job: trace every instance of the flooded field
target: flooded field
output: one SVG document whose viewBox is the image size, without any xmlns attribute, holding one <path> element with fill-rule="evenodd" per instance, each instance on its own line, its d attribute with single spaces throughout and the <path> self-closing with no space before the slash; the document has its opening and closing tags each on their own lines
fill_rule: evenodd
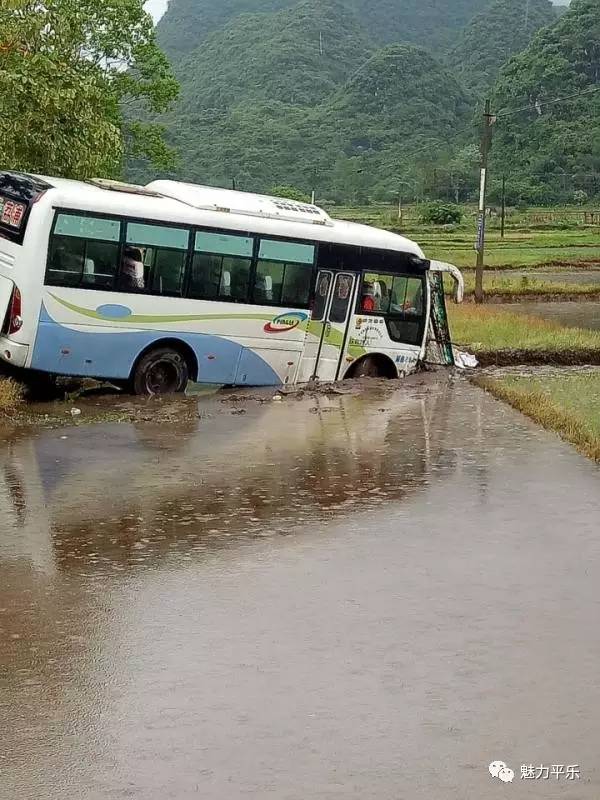
<svg viewBox="0 0 600 800">
<path fill-rule="evenodd" d="M 207 399 L 180 424 L 105 424 L 14 433 L 0 448 L 0 800 L 122 800 L 236 800 L 240 798 L 373 800 L 526 797 L 596 800 L 600 795 L 600 703 L 598 622 L 600 469 L 563 443 L 465 381 L 443 378 L 432 384 L 356 395 L 286 398 L 280 402 L 244 402 L 214 415 Z M 520 781 L 520 764 L 579 764 L 581 780 Z M 503 759 L 517 772 L 513 787 L 504 787 L 488 775 L 489 762 Z"/>
<path fill-rule="evenodd" d="M 497 308 L 509 312 L 531 316 L 535 316 L 570 327 L 576 327 L 594 330 L 600 330 L 600 302 L 582 302 L 545 302 L 498 304 Z"/>
</svg>

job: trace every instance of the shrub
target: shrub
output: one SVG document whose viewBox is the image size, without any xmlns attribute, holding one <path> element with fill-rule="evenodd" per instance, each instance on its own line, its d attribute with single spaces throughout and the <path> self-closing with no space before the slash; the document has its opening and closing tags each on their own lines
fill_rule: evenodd
<svg viewBox="0 0 600 800">
<path fill-rule="evenodd" d="M 424 224 L 447 225 L 460 223 L 463 217 L 463 213 L 460 207 L 454 204 L 439 202 L 432 202 L 425 205 L 421 213 L 421 219 Z"/>
<path fill-rule="evenodd" d="M 287 185 L 278 185 L 271 188 L 268 193 L 269 195 L 307 204 L 310 200 L 309 196 L 296 187 Z"/>
<path fill-rule="evenodd" d="M 14 411 L 23 399 L 23 386 L 10 378 L 0 378 L 0 413 L 8 413 Z"/>
</svg>

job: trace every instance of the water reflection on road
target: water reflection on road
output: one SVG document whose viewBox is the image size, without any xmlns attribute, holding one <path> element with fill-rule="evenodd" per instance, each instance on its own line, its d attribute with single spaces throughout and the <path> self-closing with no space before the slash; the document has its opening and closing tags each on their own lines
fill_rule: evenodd
<svg viewBox="0 0 600 800">
<path fill-rule="evenodd" d="M 222 414 L 181 428 L 134 425 L 84 427 L 15 437 L 0 452 L 4 480 L 0 501 L 0 799 L 5 800 L 165 798 L 409 798 L 492 797 L 488 761 L 581 763 L 582 779 L 577 785 L 512 786 L 515 796 L 594 798 L 600 796 L 598 634 L 600 470 L 568 447 L 464 382 L 361 397 L 330 397 L 247 407 L 246 414 Z"/>
</svg>

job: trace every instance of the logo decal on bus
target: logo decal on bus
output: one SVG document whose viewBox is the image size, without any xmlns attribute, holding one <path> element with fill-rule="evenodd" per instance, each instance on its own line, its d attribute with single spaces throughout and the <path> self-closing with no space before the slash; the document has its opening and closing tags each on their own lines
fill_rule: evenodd
<svg viewBox="0 0 600 800">
<path fill-rule="evenodd" d="M 274 334 L 286 333 L 295 329 L 308 319 L 308 315 L 300 312 L 292 312 L 280 315 L 264 326 L 264 332 Z"/>
</svg>

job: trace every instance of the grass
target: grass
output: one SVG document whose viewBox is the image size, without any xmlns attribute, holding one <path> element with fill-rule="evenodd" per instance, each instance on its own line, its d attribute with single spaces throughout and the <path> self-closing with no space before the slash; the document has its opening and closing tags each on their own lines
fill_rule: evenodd
<svg viewBox="0 0 600 800">
<path fill-rule="evenodd" d="M 567 246 L 559 247 L 554 245 L 547 247 L 533 246 L 524 241 L 521 247 L 508 247 L 488 240 L 485 258 L 485 269 L 501 269 L 538 268 L 545 267 L 600 268 L 600 246 Z M 452 263 L 461 268 L 473 268 L 476 260 L 474 248 L 463 249 L 456 247 L 448 247 L 444 243 L 434 244 L 428 247 L 425 243 L 419 242 L 429 258 Z"/>
<path fill-rule="evenodd" d="M 14 412 L 22 402 L 24 393 L 23 386 L 10 378 L 0 378 L 0 414 L 8 414 Z"/>
<path fill-rule="evenodd" d="M 580 220 L 582 209 L 532 209 L 528 212 L 513 212 L 508 218 L 508 225 L 505 237 L 501 239 L 498 218 L 490 219 L 487 232 L 485 266 L 494 269 L 510 269 L 543 267 L 574 268 L 600 267 L 600 226 L 584 225 Z M 337 207 L 330 210 L 333 216 L 391 229 L 414 239 L 421 245 L 429 258 L 452 262 L 462 269 L 475 267 L 474 243 L 476 236 L 476 213 L 472 207 L 465 208 L 466 216 L 460 225 L 437 227 L 420 223 L 417 206 L 407 207 L 403 225 L 399 223 L 397 211 L 390 206 L 368 206 L 364 207 Z M 548 214 L 556 218 L 558 227 L 537 225 L 535 221 Z"/>
<path fill-rule="evenodd" d="M 526 276 L 515 276 L 505 275 L 501 277 L 495 275 L 484 277 L 484 290 L 487 295 L 498 295 L 505 296 L 509 299 L 513 296 L 529 298 L 549 296 L 583 298 L 583 299 L 600 296 L 600 282 L 583 283 L 547 281 L 538 278 Z M 475 285 L 475 276 L 473 272 L 463 273 L 465 281 L 465 290 L 467 294 L 473 293 Z M 448 278 L 445 282 L 450 293 L 453 289 L 453 283 Z"/>
<path fill-rule="evenodd" d="M 519 315 L 489 307 L 466 304 L 461 306 L 449 305 L 449 311 L 453 342 L 476 354 L 483 363 L 509 364 L 520 363 L 573 363 L 600 361 L 600 332 L 562 326 L 552 322 L 529 316 Z"/>
<path fill-rule="evenodd" d="M 499 399 L 505 401 L 540 424 L 546 429 L 555 431 L 565 440 L 575 445 L 578 450 L 600 463 L 600 372 L 590 372 L 586 373 L 539 377 L 529 376 L 507 376 L 499 378 L 483 377 L 477 378 L 475 382 Z"/>
</svg>

